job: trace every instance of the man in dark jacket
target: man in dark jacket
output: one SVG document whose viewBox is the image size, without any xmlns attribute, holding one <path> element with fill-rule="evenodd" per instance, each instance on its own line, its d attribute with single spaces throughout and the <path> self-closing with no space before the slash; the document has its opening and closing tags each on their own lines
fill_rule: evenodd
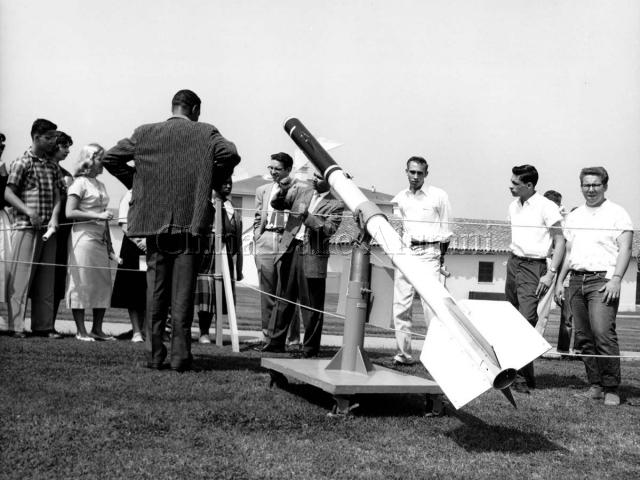
<svg viewBox="0 0 640 480">
<path fill-rule="evenodd" d="M 234 145 L 225 139 L 213 125 L 199 122 L 201 101 L 195 93 L 189 90 L 180 90 L 172 99 L 172 116 L 167 121 L 139 126 L 130 138 L 122 140 L 106 154 L 103 162 L 106 169 L 132 191 L 128 220 L 130 237 L 145 237 L 147 245 L 147 282 L 146 337 L 147 367 L 161 369 L 167 352 L 162 340 L 169 306 L 171 306 L 172 325 L 170 365 L 173 370 L 182 371 L 190 369 L 192 360 L 190 351 L 193 304 L 196 277 L 201 257 L 201 237 L 209 234 L 212 217 L 212 208 L 210 198 L 215 178 L 231 173 L 240 160 Z M 126 164 L 133 159 L 135 167 Z"/>
</svg>

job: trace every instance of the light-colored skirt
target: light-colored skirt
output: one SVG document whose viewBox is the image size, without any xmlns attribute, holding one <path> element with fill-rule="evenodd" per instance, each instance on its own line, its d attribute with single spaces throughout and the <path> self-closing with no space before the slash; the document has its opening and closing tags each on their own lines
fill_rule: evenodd
<svg viewBox="0 0 640 480">
<path fill-rule="evenodd" d="M 73 309 L 106 308 L 110 306 L 112 287 L 111 262 L 104 236 L 105 229 L 104 224 L 83 223 L 73 225 L 69 239 L 69 254 L 67 279 L 66 298 L 67 307 Z"/>
</svg>

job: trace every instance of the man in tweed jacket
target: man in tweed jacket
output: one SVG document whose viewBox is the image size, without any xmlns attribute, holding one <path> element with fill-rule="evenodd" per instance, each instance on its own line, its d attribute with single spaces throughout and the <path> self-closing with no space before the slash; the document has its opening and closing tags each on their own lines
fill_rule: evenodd
<svg viewBox="0 0 640 480">
<path fill-rule="evenodd" d="M 279 266 L 279 277 L 277 295 L 289 301 L 277 300 L 271 315 L 269 329 L 269 342 L 263 347 L 262 352 L 283 352 L 285 339 L 289 325 L 296 317 L 295 301 L 314 309 L 301 308 L 304 327 L 304 337 L 302 349 L 302 357 L 309 358 L 317 356 L 320 350 L 326 282 L 329 253 L 329 241 L 340 225 L 344 208 L 343 202 L 331 195 L 328 182 L 317 175 L 313 180 L 314 187 L 310 188 L 305 182 L 294 182 L 289 178 L 279 182 L 280 190 L 271 202 L 274 209 L 290 209 L 290 213 L 280 243 L 279 252 L 276 257 L 276 262 Z"/>
<path fill-rule="evenodd" d="M 129 237 L 145 237 L 147 242 L 147 295 L 146 342 L 147 364 L 149 368 L 162 368 L 167 352 L 162 340 L 169 306 L 171 307 L 173 325 L 171 339 L 170 367 L 178 372 L 191 368 L 191 325 L 193 317 L 193 298 L 201 248 L 207 243 L 199 240 L 209 232 L 212 218 L 211 194 L 215 178 L 231 173 L 240 160 L 234 145 L 225 139 L 214 126 L 198 122 L 201 102 L 198 96 L 190 90 L 180 90 L 172 99 L 172 116 L 167 121 L 139 126 L 130 138 L 124 139 L 107 152 L 103 163 L 106 169 L 132 191 L 128 219 Z M 126 164 L 133 160 L 135 167 Z"/>
</svg>

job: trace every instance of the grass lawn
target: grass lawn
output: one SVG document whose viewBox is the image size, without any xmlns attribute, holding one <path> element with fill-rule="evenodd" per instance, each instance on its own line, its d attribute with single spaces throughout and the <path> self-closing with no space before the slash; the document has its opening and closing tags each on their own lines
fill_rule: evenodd
<svg viewBox="0 0 640 480">
<path fill-rule="evenodd" d="M 143 368 L 143 347 L 129 342 L 82 343 L 70 338 L 58 341 L 35 338 L 20 340 L 0 336 L 0 478 L 114 478 L 237 479 L 268 478 L 328 479 L 523 478 L 558 479 L 640 478 L 640 362 L 623 362 L 623 404 L 615 409 L 575 396 L 587 386 L 581 361 L 537 360 L 538 389 L 530 396 L 515 394 L 519 409 L 513 409 L 499 392 L 488 392 L 459 411 L 437 418 L 425 417 L 424 396 L 360 396 L 360 407 L 348 418 L 327 417 L 333 398 L 310 386 L 293 383 L 285 390 L 269 387 L 269 375 L 259 367 L 260 355 L 248 349 L 236 355 L 227 347 L 194 344 L 193 353 L 200 372 L 151 371 Z M 373 361 L 388 366 L 390 352 L 369 352 Z M 408 372 L 424 376 L 424 368 L 415 365 Z"/>
</svg>

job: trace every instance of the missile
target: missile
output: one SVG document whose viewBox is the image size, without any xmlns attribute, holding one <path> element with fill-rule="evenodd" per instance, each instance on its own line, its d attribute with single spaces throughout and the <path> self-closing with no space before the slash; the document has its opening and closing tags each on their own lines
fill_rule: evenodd
<svg viewBox="0 0 640 480">
<path fill-rule="evenodd" d="M 289 118 L 284 125 L 284 130 L 327 181 L 348 208 L 358 216 L 360 223 L 380 246 L 394 265 L 408 280 L 433 311 L 435 315 L 429 326 L 420 359 L 455 408 L 459 408 L 491 388 L 500 390 L 515 408 L 515 402 L 509 388 L 515 379 L 517 370 L 544 353 L 551 347 L 508 302 L 466 301 L 457 303 L 443 285 L 425 274 L 414 259 L 411 249 L 405 244 L 377 205 L 370 201 L 297 118 Z"/>
</svg>

